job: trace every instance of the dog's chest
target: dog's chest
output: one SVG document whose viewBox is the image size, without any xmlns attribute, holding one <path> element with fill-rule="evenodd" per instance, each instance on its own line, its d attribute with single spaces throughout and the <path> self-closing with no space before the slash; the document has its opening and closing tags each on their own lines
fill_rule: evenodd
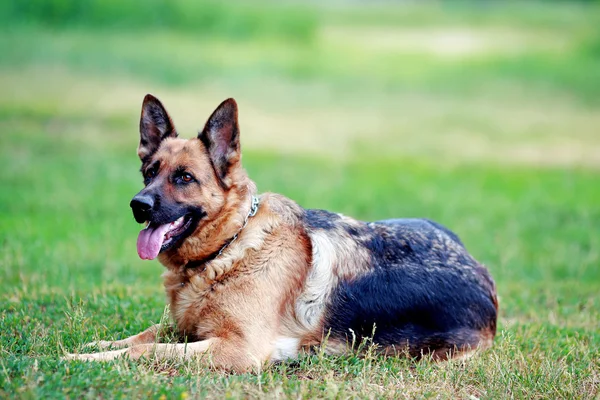
<svg viewBox="0 0 600 400">
<path fill-rule="evenodd" d="M 207 311 L 207 305 L 211 303 L 211 297 L 214 297 L 213 289 L 213 285 L 200 275 L 195 275 L 189 278 L 169 271 L 163 275 L 165 289 L 169 303 L 171 314 L 179 332 L 188 334 L 199 335 L 200 332 L 209 329 L 209 326 L 204 327 L 199 325 L 210 325 L 210 318 L 205 318 Z"/>
</svg>

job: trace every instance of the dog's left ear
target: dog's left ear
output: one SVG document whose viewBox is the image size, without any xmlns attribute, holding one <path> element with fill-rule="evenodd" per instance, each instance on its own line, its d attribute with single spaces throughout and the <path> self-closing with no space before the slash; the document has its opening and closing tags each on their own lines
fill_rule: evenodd
<svg viewBox="0 0 600 400">
<path fill-rule="evenodd" d="M 226 178 L 230 168 L 240 161 L 240 148 L 237 104 L 234 99 L 230 98 L 221 103 L 212 114 L 206 123 L 203 131 L 199 133 L 198 137 L 206 147 L 218 177 L 225 186 L 229 186 L 229 182 Z"/>
</svg>

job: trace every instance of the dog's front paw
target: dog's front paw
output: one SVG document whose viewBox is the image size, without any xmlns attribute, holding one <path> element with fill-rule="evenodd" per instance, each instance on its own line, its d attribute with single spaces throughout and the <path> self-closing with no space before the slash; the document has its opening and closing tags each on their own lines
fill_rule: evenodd
<svg viewBox="0 0 600 400">
<path fill-rule="evenodd" d="M 63 361 L 70 361 L 74 360 L 89 361 L 93 359 L 90 356 L 94 355 L 92 354 L 81 354 L 67 353 L 65 356 L 61 357 L 62 362 Z"/>
<path fill-rule="evenodd" d="M 69 353 L 60 359 L 66 361 L 72 360 L 87 361 L 108 361 L 116 359 L 123 356 L 127 353 L 128 349 L 123 349 L 119 350 L 111 351 L 97 353 L 75 354 Z"/>
<path fill-rule="evenodd" d="M 118 344 L 119 341 L 114 341 L 98 340 L 100 341 L 96 341 L 88 343 L 84 345 L 83 346 L 84 349 L 97 348 L 100 350 L 105 350 L 111 348 L 120 348 L 124 346 Z"/>
</svg>

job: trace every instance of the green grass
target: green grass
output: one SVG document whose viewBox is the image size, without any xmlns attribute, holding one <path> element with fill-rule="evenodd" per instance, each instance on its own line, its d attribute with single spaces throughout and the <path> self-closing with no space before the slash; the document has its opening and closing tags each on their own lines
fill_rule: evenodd
<svg viewBox="0 0 600 400">
<path fill-rule="evenodd" d="M 410 6 L 345 4 L 273 6 L 269 3 L 223 6 L 215 2 L 158 2 L 136 14 L 137 2 L 110 2 L 3 2 L 0 8 L 3 31 L 0 37 L 0 374 L 0 398 L 237 398 L 241 397 L 292 398 L 597 398 L 600 379 L 600 183 L 600 66 L 598 5 L 578 3 L 432 3 Z M 142 185 L 136 153 L 140 101 L 148 91 L 164 100 L 183 136 L 191 136 L 221 100 L 234 95 L 239 102 L 245 165 L 261 191 L 281 192 L 307 207 L 331 209 L 366 220 L 396 217 L 428 217 L 457 231 L 473 255 L 488 266 L 497 283 L 501 309 L 495 347 L 467 361 L 435 364 L 394 358 L 314 355 L 263 369 L 257 374 L 232 375 L 204 369 L 198 362 L 119 361 L 102 365 L 60 361 L 64 352 L 81 351 L 83 343 L 132 335 L 163 319 L 165 301 L 160 278 L 163 266 L 136 258 L 135 243 L 138 230 L 127 204 Z"/>
</svg>

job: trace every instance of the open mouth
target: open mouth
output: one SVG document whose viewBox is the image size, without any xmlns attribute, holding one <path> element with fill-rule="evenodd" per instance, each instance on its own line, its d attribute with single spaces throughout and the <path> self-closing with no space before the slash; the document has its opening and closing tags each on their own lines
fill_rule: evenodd
<svg viewBox="0 0 600 400">
<path fill-rule="evenodd" d="M 170 223 L 162 224 L 149 223 L 139 234 L 137 244 L 138 255 L 143 259 L 150 260 L 156 258 L 160 252 L 172 247 L 190 234 L 194 230 L 198 220 L 190 214 L 187 214 Z"/>
</svg>

